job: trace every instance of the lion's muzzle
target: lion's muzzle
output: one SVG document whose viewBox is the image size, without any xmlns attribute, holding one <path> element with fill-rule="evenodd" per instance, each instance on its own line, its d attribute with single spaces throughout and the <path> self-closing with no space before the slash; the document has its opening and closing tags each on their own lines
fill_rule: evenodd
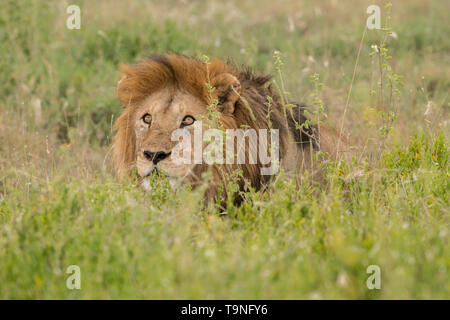
<svg viewBox="0 0 450 320">
<path fill-rule="evenodd" d="M 165 159 L 169 156 L 170 156 L 171 152 L 167 152 L 169 153 L 162 151 L 154 152 L 147 150 L 146 149 L 143 153 L 145 158 L 154 163 L 154 165 L 156 165 L 161 161 Z"/>
</svg>

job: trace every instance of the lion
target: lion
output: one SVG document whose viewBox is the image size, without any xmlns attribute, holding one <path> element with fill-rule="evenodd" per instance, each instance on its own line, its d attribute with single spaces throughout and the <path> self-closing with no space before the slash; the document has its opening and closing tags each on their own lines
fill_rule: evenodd
<svg viewBox="0 0 450 320">
<path fill-rule="evenodd" d="M 258 75 L 245 66 L 239 67 L 232 63 L 216 59 L 207 62 L 173 53 L 152 56 L 134 64 L 122 66 L 123 75 L 117 86 L 117 95 L 124 108 L 113 126 L 116 131 L 113 146 L 114 165 L 117 175 L 121 178 L 132 175 L 134 171 L 145 190 L 149 187 L 148 179 L 153 172 L 160 171 L 177 183 L 190 183 L 194 188 L 206 182 L 205 198 L 223 203 L 230 195 L 224 185 L 232 179 L 238 186 L 238 191 L 233 194 L 236 203 L 242 202 L 244 192 L 250 189 L 259 190 L 266 188 L 274 175 L 261 174 L 263 168 L 267 168 L 270 164 L 264 163 L 259 159 L 242 163 L 214 163 L 210 164 L 191 162 L 185 163 L 173 158 L 174 149 L 179 142 L 173 139 L 174 132 L 181 129 L 192 133 L 196 124 L 203 120 L 211 118 L 211 113 L 216 115 L 217 125 L 223 130 L 239 129 L 252 130 L 258 135 L 261 130 L 278 130 L 277 152 L 279 160 L 278 164 L 285 173 L 296 175 L 307 169 L 313 170 L 312 155 L 319 150 L 331 156 L 338 139 L 327 127 L 307 124 L 308 120 L 305 114 L 305 106 L 300 104 L 291 104 L 287 108 L 270 83 L 271 75 Z M 248 160 L 249 153 L 257 147 L 245 139 L 245 159 Z M 270 139 L 269 150 L 275 144 Z"/>
</svg>

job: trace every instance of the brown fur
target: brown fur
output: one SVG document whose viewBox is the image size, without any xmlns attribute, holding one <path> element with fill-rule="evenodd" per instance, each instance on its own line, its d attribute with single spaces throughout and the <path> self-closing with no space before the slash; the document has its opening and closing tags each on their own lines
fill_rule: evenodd
<svg viewBox="0 0 450 320">
<path fill-rule="evenodd" d="M 205 107 L 212 103 L 212 99 L 217 99 L 218 103 L 217 107 L 221 114 L 220 121 L 224 128 L 231 129 L 247 126 L 256 130 L 269 128 L 269 122 L 267 118 L 268 107 L 266 103 L 269 95 L 273 101 L 271 107 L 270 120 L 272 128 L 280 130 L 280 156 L 281 162 L 286 157 L 289 146 L 294 141 L 299 151 L 319 148 L 319 139 L 315 137 L 315 127 L 304 130 L 295 129 L 295 122 L 302 124 L 306 119 L 303 113 L 303 106 L 297 106 L 291 112 L 284 110 L 280 99 L 268 83 L 270 76 L 260 75 L 255 75 L 247 68 L 239 68 L 232 64 L 216 59 L 207 64 L 201 61 L 176 54 L 166 54 L 152 57 L 132 65 L 126 65 L 122 67 L 124 75 L 118 85 L 117 91 L 118 97 L 125 107 L 114 126 L 117 131 L 114 141 L 114 162 L 118 175 L 122 177 L 130 174 L 133 168 L 133 164 L 136 159 L 135 140 L 136 139 L 131 120 L 137 107 L 149 94 L 165 88 L 172 88 L 185 91 L 199 99 L 204 103 Z M 259 164 L 231 165 L 197 165 L 188 179 L 195 185 L 202 183 L 202 174 L 210 168 L 212 172 L 210 183 L 206 196 L 210 199 L 215 197 L 223 181 L 227 181 L 231 172 L 240 167 L 243 173 L 243 179 L 238 180 L 242 192 L 250 185 L 257 190 L 262 188 L 270 181 L 270 176 L 263 176 L 258 172 L 263 165 Z M 211 94 L 208 90 L 207 83 L 214 87 L 215 91 Z"/>
</svg>

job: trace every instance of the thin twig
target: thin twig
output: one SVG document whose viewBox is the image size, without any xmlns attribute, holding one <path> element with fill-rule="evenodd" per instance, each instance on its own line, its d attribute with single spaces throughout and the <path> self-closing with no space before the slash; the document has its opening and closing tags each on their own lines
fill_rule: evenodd
<svg viewBox="0 0 450 320">
<path fill-rule="evenodd" d="M 352 90 L 357 68 L 359 61 L 360 54 L 364 39 L 366 34 L 367 28 L 367 26 L 365 26 L 360 42 L 357 55 L 356 61 L 354 67 L 351 83 L 349 89 L 343 114 L 341 123 L 341 127 L 338 140 L 336 154 L 336 162 L 338 158 L 341 139 L 344 126 L 345 119 Z"/>
</svg>

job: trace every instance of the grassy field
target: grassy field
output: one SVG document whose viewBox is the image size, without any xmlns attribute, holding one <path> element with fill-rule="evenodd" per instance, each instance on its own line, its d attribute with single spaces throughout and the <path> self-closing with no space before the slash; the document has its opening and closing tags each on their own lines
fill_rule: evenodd
<svg viewBox="0 0 450 320">
<path fill-rule="evenodd" d="M 450 299 L 449 194 L 450 187 L 449 150 L 450 28 L 447 15 L 450 8 L 446 1 L 396 1 L 389 10 L 382 1 L 260 1 L 255 8 L 253 1 L 18 1 L 2 0 L 0 11 L 0 299 L 107 299 L 111 298 L 194 299 Z M 133 62 L 152 53 L 174 51 L 193 56 L 229 58 L 275 76 L 274 81 L 285 86 L 283 96 L 310 104 L 312 112 L 324 106 L 319 116 L 330 125 L 341 129 L 355 147 L 353 161 L 326 164 L 326 185 L 307 179 L 294 182 L 280 175 L 266 194 L 251 192 L 242 207 L 229 206 L 223 218 L 218 211 L 201 209 L 202 192 L 183 189 L 173 195 L 163 178 L 150 193 L 144 194 L 132 183 L 118 183 L 111 169 L 112 124 L 122 108 L 114 93 L 120 63 Z M 391 30 L 365 30 L 368 5 L 379 4 L 383 24 L 388 20 Z M 81 30 L 66 29 L 67 5 L 76 3 L 81 9 Z M 68 266 L 77 264 L 81 271 L 81 290 L 68 290 L 66 284 Z M 369 265 L 379 265 L 381 272 L 381 289 L 369 290 L 366 284 Z M 386 54 L 379 49 L 382 42 L 388 50 Z M 315 73 L 320 80 L 310 81 Z"/>
</svg>

